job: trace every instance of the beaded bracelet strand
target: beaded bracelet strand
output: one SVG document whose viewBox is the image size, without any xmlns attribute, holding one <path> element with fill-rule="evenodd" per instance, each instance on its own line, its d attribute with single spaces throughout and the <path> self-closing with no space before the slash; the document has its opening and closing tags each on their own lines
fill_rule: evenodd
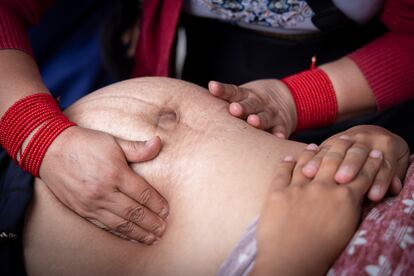
<svg viewBox="0 0 414 276">
<path fill-rule="evenodd" d="M 338 109 L 336 95 L 332 83 L 326 73 L 319 68 L 306 71 L 281 79 L 288 87 L 294 99 L 297 113 L 297 123 L 296 132 L 308 129 L 320 127 L 335 123 Z"/>
<path fill-rule="evenodd" d="M 0 121 L 0 143 L 16 163 L 24 170 L 37 177 L 39 176 L 39 170 L 43 159 L 47 150 L 53 141 L 63 130 L 76 124 L 68 120 L 61 111 L 57 103 L 53 97 L 44 93 L 39 93 L 28 96 L 21 99 L 12 105 L 5 113 Z M 22 151 L 23 144 L 34 131 L 34 133 L 23 152 Z"/>
</svg>

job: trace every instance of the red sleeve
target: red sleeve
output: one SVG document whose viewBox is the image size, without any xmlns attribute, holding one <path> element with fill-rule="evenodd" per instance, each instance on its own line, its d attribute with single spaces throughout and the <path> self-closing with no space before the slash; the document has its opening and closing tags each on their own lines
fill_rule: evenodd
<svg viewBox="0 0 414 276">
<path fill-rule="evenodd" d="M 365 76 L 376 98 L 378 110 L 381 110 L 414 98 L 414 0 L 386 0 L 382 16 L 382 20 L 389 32 L 374 41 L 351 54 L 349 56 L 358 66 Z"/>
<path fill-rule="evenodd" d="M 16 49 L 24 51 L 31 54 L 31 49 L 28 38 L 27 29 L 37 23 L 45 10 L 52 5 L 53 0 L 0 0 L 0 49 Z"/>
</svg>

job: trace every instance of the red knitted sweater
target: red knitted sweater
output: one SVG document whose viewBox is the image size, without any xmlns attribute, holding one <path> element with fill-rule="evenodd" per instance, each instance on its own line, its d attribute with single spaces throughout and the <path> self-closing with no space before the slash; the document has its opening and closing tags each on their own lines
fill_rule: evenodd
<svg viewBox="0 0 414 276">
<path fill-rule="evenodd" d="M 368 81 L 372 89 L 376 99 L 378 108 L 380 110 L 408 100 L 414 97 L 414 0 L 386 0 L 382 15 L 382 20 L 389 30 L 389 32 L 383 36 L 353 53 L 348 56 L 359 66 Z M 0 49 L 18 49 L 31 54 L 31 50 L 28 39 L 27 28 L 37 23 L 45 9 L 52 5 L 53 0 L 2 0 L 0 3 Z"/>
</svg>

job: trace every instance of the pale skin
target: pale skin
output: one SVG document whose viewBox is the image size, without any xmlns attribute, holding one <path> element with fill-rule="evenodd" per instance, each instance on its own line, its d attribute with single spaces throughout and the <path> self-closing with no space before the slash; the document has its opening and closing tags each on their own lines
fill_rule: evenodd
<svg viewBox="0 0 414 276">
<path fill-rule="evenodd" d="M 40 177 L 59 200 L 79 215 L 99 225 L 104 225 L 114 233 L 128 239 L 151 244 L 162 236 L 166 228 L 166 219 L 169 212 L 167 201 L 143 178 L 131 170 L 129 166 L 129 162 L 143 162 L 155 158 L 161 150 L 162 144 L 159 137 L 149 137 L 147 143 L 143 141 L 134 141 L 117 138 L 105 133 L 77 126 L 64 130 L 53 142 L 47 151 L 40 168 Z M 0 50 L 0 116 L 2 116 L 11 105 L 22 98 L 35 93 L 49 93 L 42 80 L 34 60 L 26 53 L 16 50 Z M 142 212 L 147 213 L 147 219 L 143 220 L 141 216 Z M 28 143 L 28 138 L 23 147 Z"/>
<path fill-rule="evenodd" d="M 85 97 L 65 111 L 68 117 L 85 127 L 107 132 L 124 139 L 139 140 L 158 135 L 164 142 L 163 150 L 156 159 L 132 165 L 133 169 L 151 182 L 170 202 L 171 214 L 168 220 L 168 230 L 159 242 L 150 247 L 121 240 L 91 225 L 60 203 L 40 180 L 36 180 L 33 204 L 27 214 L 24 236 L 24 250 L 26 269 L 32 275 L 172 275 L 214 275 L 243 233 L 246 226 L 263 210 L 259 228 L 269 230 L 259 230 L 259 240 L 268 239 L 268 234 L 279 235 L 274 223 L 283 223 L 293 230 L 300 225 L 300 220 L 291 220 L 296 224 L 289 224 L 288 210 L 282 211 L 272 191 L 279 189 L 283 195 L 288 182 L 274 180 L 281 179 L 280 170 L 275 171 L 284 155 L 299 160 L 294 175 L 307 179 L 301 172 L 303 165 L 317 154 L 318 147 L 311 144 L 305 152 L 307 158 L 299 157 L 305 145 L 295 142 L 277 138 L 263 131 L 257 130 L 227 113 L 228 104 L 208 95 L 205 89 L 182 81 L 163 78 L 143 78 L 114 84 Z M 341 235 L 340 239 L 331 244 L 333 248 L 325 245 L 326 255 L 320 255 L 316 261 L 325 269 L 350 234 L 355 218 L 359 216 L 359 205 L 350 196 L 348 185 L 340 185 L 338 193 L 325 192 L 319 196 L 312 192 L 299 193 L 289 199 L 309 199 L 311 208 L 302 208 L 302 216 L 319 212 L 322 203 L 345 207 L 339 212 L 350 217 L 344 233 L 333 228 L 326 228 L 326 235 Z M 327 145 L 328 152 L 338 152 L 336 162 L 321 166 L 318 176 L 329 170 L 329 185 L 334 187 L 333 176 L 338 167 L 338 162 L 346 159 L 346 154 L 357 142 L 351 139 L 336 139 L 343 145 L 340 149 Z M 274 269 L 268 266 L 268 257 L 275 256 L 285 257 L 271 242 L 267 248 L 259 242 L 259 263 L 263 262 L 263 270 Z M 381 158 L 381 152 L 374 149 L 374 157 L 359 155 L 358 164 L 362 164 L 357 176 L 366 174 L 365 164 L 373 158 Z M 314 245 L 304 243 L 306 254 L 313 254 Z M 366 132 L 372 137 L 380 137 L 378 129 L 371 129 Z M 399 143 L 394 135 L 390 135 L 389 146 L 393 147 Z M 302 227 L 316 230 L 309 220 L 304 219 Z M 337 214 L 331 212 L 319 218 L 324 221 Z M 295 251 L 290 263 L 300 261 Z M 261 257 L 263 250 L 268 250 L 270 256 Z M 297 249 L 293 244 L 288 246 L 291 252 Z M 331 154 L 326 154 L 323 160 L 331 158 Z M 316 204 L 311 199 L 317 199 L 320 205 Z"/>
<path fill-rule="evenodd" d="M 282 81 L 276 79 L 268 80 L 258 80 L 238 86 L 211 81 L 209 85 L 209 91 L 213 95 L 229 102 L 229 112 L 234 116 L 246 120 L 251 126 L 268 131 L 280 138 L 287 138 L 295 131 L 297 118 L 295 103 L 288 88 Z M 355 63 L 350 59 L 345 57 L 319 67 L 327 74 L 333 85 L 335 91 L 338 106 L 337 121 L 358 117 L 362 114 L 376 112 L 376 103 L 372 91 L 366 79 Z M 405 152 L 401 152 L 401 148 L 396 149 L 392 147 L 391 151 L 387 144 L 377 142 L 373 145 L 371 138 L 363 137 L 355 129 L 349 132 L 350 137 L 358 137 L 359 144 L 354 151 L 361 151 L 362 154 L 367 155 L 368 150 L 374 146 L 384 151 L 385 162 L 378 175 L 374 185 L 368 195 L 371 200 L 376 201 L 382 199 L 390 186 L 390 192 L 397 193 L 401 188 L 401 180 L 404 175 L 405 168 L 397 170 L 394 166 L 389 166 L 390 163 L 395 164 L 397 159 L 408 154 Z M 338 182 L 345 183 L 351 181 L 356 174 L 360 165 L 352 162 L 351 154 L 340 168 L 336 177 Z M 303 172 L 310 177 L 316 173 L 318 163 L 314 159 Z M 330 137 L 324 144 L 330 143 Z M 348 135 L 348 130 L 341 134 Z"/>
</svg>

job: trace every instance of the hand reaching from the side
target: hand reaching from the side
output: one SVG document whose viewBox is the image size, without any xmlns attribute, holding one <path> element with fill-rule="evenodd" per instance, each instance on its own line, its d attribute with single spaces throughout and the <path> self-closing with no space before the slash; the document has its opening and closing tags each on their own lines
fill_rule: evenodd
<svg viewBox="0 0 414 276">
<path fill-rule="evenodd" d="M 293 98 L 290 93 L 288 87 L 279 80 L 273 79 L 267 80 L 259 80 L 250 82 L 239 86 L 211 81 L 209 84 L 209 91 L 214 96 L 229 102 L 229 112 L 234 116 L 246 120 L 251 126 L 268 131 L 280 138 L 285 138 L 289 137 L 296 127 L 297 116 L 296 109 Z"/>
<path fill-rule="evenodd" d="M 123 238 L 151 244 L 164 234 L 166 226 L 165 220 L 168 214 L 168 203 L 153 187 L 131 169 L 128 162 L 144 162 L 152 159 L 157 156 L 161 148 L 161 140 L 157 137 L 145 142 L 136 142 L 123 140 L 102 132 L 78 127 L 72 127 L 61 133 L 52 144 L 46 154 L 40 169 L 40 177 L 57 198 L 64 204 L 79 215 Z"/>
</svg>

